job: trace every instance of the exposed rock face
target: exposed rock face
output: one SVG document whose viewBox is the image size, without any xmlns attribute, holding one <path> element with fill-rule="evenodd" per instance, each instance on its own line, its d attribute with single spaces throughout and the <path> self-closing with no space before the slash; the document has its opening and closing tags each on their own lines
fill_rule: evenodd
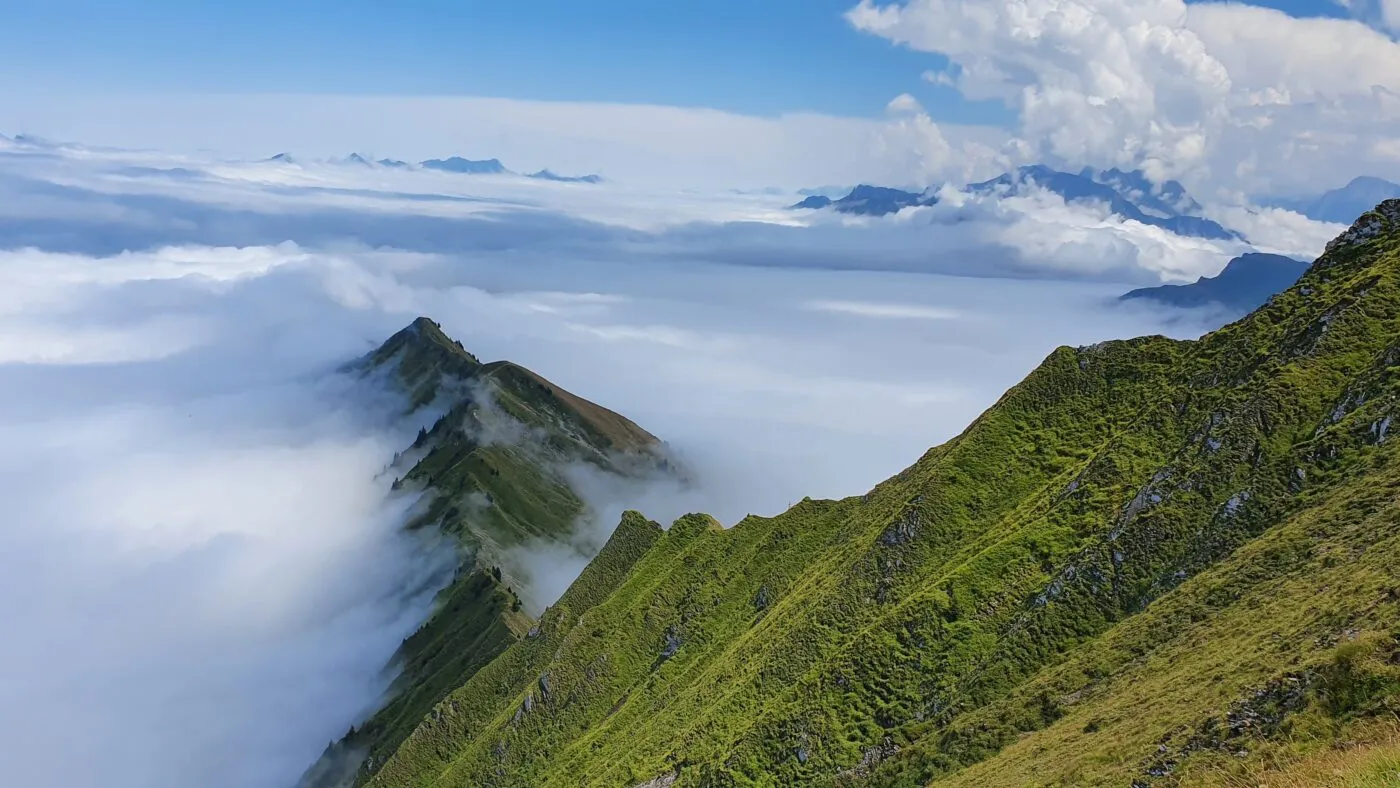
<svg viewBox="0 0 1400 788">
<path fill-rule="evenodd" d="M 1400 199 L 1391 199 L 1379 204 L 1374 210 L 1363 215 L 1354 222 L 1348 230 L 1327 244 L 1326 251 L 1331 252 L 1337 249 L 1358 245 L 1377 238 L 1400 228 Z"/>
</svg>

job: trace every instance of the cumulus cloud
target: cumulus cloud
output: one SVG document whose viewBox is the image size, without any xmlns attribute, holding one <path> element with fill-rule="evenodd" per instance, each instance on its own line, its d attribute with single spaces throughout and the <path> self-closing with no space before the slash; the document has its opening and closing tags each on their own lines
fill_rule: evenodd
<svg viewBox="0 0 1400 788">
<path fill-rule="evenodd" d="M 1178 276 L 1223 263 L 1231 248 L 1170 238 L 1040 194 L 998 202 L 951 194 L 941 205 L 875 220 L 785 211 L 783 197 L 689 194 L 611 185 L 588 191 L 570 185 L 313 166 L 246 165 L 216 158 L 83 150 L 9 155 L 0 184 L 0 354 L 0 621 L 8 636 L 0 660 L 0 764 L 15 783 L 218 788 L 285 784 L 377 701 L 386 681 L 379 668 L 422 616 L 452 554 L 398 529 L 413 501 L 390 498 L 380 469 L 418 427 L 398 421 L 395 408 L 331 374 L 419 314 L 431 315 L 478 356 L 511 359 L 632 418 L 676 447 L 701 482 L 693 489 L 608 490 L 606 479 L 579 480 L 599 503 L 598 529 L 557 550 L 520 553 L 537 607 L 565 585 L 623 505 L 639 505 L 661 520 L 694 508 L 733 523 L 749 512 L 771 514 L 802 498 L 860 494 L 958 431 L 1056 346 L 1159 331 L 1190 336 L 1202 324 L 1107 305 L 1124 280 Z"/>
<path fill-rule="evenodd" d="M 1395 0 L 1334 0 L 1338 5 L 1345 9 L 1356 19 L 1371 25 L 1379 29 L 1395 33 L 1400 33 L 1400 3 Z"/>
<path fill-rule="evenodd" d="M 1332 239 L 1345 231 L 1346 225 L 1315 221 L 1294 212 L 1282 208 L 1218 205 L 1206 208 L 1206 214 L 1217 221 L 1244 234 L 1258 250 L 1309 260 Z"/>
<path fill-rule="evenodd" d="M 998 100 L 1019 112 L 1019 134 L 1038 155 L 1089 165 L 1142 167 L 1155 178 L 1179 177 L 1193 185 L 1258 194 L 1308 189 L 1333 178 L 1338 170 L 1400 175 L 1400 163 L 1375 145 L 1393 137 L 1400 118 L 1400 44 L 1357 21 L 1292 17 L 1277 10 L 1235 3 L 1185 3 L 1180 0 L 986 0 L 909 0 L 892 4 L 863 0 L 846 14 L 854 27 L 912 48 L 946 55 L 957 73 L 939 72 L 934 79 L 951 80 L 969 98 Z"/>
</svg>

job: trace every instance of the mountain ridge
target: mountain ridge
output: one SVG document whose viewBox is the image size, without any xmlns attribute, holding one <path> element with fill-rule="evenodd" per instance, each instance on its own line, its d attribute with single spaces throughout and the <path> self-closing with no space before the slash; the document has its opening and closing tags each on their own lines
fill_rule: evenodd
<svg viewBox="0 0 1400 788">
<path fill-rule="evenodd" d="M 1116 169 L 1097 171 L 1087 168 L 1077 173 L 1058 171 L 1046 165 L 1027 165 L 989 180 L 965 185 L 962 190 L 972 194 L 1020 195 L 1027 187 L 1044 189 L 1069 202 L 1090 202 L 1105 204 L 1112 213 L 1122 218 L 1161 228 L 1180 235 L 1221 240 L 1240 239 L 1238 234 L 1199 214 L 1203 209 L 1176 180 L 1155 184 L 1139 171 L 1126 172 Z M 939 199 L 934 189 L 917 192 L 896 188 L 859 184 L 837 199 L 816 193 L 788 207 L 793 210 L 818 210 L 830 208 L 839 212 L 860 215 L 883 216 L 910 207 L 937 205 Z"/>
<path fill-rule="evenodd" d="M 1329 190 L 1312 198 L 1270 201 L 1271 205 L 1295 211 L 1314 220 L 1345 224 L 1350 223 L 1354 218 L 1387 199 L 1400 198 L 1400 185 L 1374 176 L 1358 176 L 1341 187 Z"/>
<path fill-rule="evenodd" d="M 511 564 L 509 549 L 541 542 L 570 546 L 578 521 L 589 516 L 588 504 L 561 468 L 581 463 L 619 479 L 679 475 L 660 440 L 626 418 L 566 390 L 522 366 L 508 361 L 483 362 L 428 317 L 418 317 L 370 352 L 342 367 L 343 372 L 403 394 L 405 412 L 441 414 L 389 463 L 395 494 L 421 496 L 416 516 L 406 526 L 412 530 L 432 529 L 451 540 L 458 557 L 455 572 L 437 596 L 432 614 L 401 646 L 388 667 L 398 674 L 380 709 L 331 744 L 298 784 L 304 788 L 332 788 L 364 782 L 437 703 L 536 627 L 520 591 L 530 580 Z M 597 583 L 600 571 L 591 563 L 579 583 Z"/>
<path fill-rule="evenodd" d="M 1166 285 L 1136 289 L 1119 296 L 1120 301 L 1145 299 L 1179 307 L 1202 307 L 1213 304 L 1244 314 L 1265 303 L 1268 298 L 1294 284 L 1311 264 L 1284 256 L 1253 252 L 1234 258 L 1214 277 L 1200 277 L 1192 284 Z"/>
<path fill-rule="evenodd" d="M 1400 490 L 1400 454 L 1387 439 L 1400 390 L 1400 200 L 1360 217 L 1293 286 L 1247 317 L 1193 342 L 1149 337 L 1058 349 L 963 431 L 865 495 L 836 501 L 804 500 L 779 516 L 746 518 L 727 530 L 702 514 L 683 517 L 645 548 L 617 583 L 578 613 L 563 601 L 542 614 L 537 635 L 516 642 L 439 704 L 373 777 L 370 785 L 1016 785 L 1049 781 L 1086 785 L 1164 785 L 1244 767 L 1253 751 L 1289 753 L 1275 732 L 1299 724 L 1339 736 L 1400 705 L 1400 670 L 1389 661 L 1400 649 L 1391 627 L 1400 609 L 1400 543 L 1385 526 L 1399 516 L 1387 491 Z M 1364 555 L 1364 571 L 1349 573 L 1340 556 Z M 1208 634 L 1230 647 L 1206 648 Z"/>
</svg>

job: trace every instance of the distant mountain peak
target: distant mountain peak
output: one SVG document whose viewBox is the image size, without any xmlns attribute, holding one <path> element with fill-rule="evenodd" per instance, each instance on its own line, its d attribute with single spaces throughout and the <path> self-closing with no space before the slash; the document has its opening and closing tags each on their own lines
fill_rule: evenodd
<svg viewBox="0 0 1400 788">
<path fill-rule="evenodd" d="M 816 210 L 828 207 L 833 204 L 834 200 L 828 196 L 822 195 L 810 195 L 790 207 L 793 209 L 801 209 Z"/>
<path fill-rule="evenodd" d="M 1108 170 L 1095 171 L 1087 167 L 1081 174 L 1097 182 L 1114 188 L 1120 195 L 1144 210 L 1158 214 L 1163 218 L 1200 213 L 1202 206 L 1190 196 L 1179 182 L 1174 180 L 1152 181 L 1140 170 L 1124 171 L 1116 167 Z"/>
<path fill-rule="evenodd" d="M 1395 184 L 1380 177 L 1368 175 L 1354 176 L 1354 178 L 1348 182 L 1347 187 L 1369 187 L 1374 186 L 1393 187 Z"/>
<path fill-rule="evenodd" d="M 1350 225 L 1357 216 L 1365 214 L 1386 200 L 1400 198 L 1400 184 L 1370 175 L 1362 175 L 1352 179 L 1345 186 L 1327 191 L 1313 199 L 1274 200 L 1271 204 L 1298 212 L 1317 221 Z"/>
<path fill-rule="evenodd" d="M 297 163 L 289 152 L 281 152 L 263 160 L 265 161 L 286 164 L 293 164 Z"/>
<path fill-rule="evenodd" d="M 503 174 L 509 172 L 498 159 L 471 160 L 458 156 L 452 156 L 445 159 L 432 159 L 421 162 L 420 166 L 425 169 L 464 174 Z"/>
<path fill-rule="evenodd" d="M 835 200 L 823 195 L 812 195 L 793 205 L 790 209 L 821 209 L 830 207 L 839 212 L 851 214 L 881 216 L 897 212 L 906 207 L 935 204 L 938 198 L 926 192 L 916 192 L 890 187 L 860 184 L 851 189 L 847 195 Z"/>
<path fill-rule="evenodd" d="M 1293 285 L 1308 269 L 1309 263 L 1278 255 L 1253 252 L 1234 258 L 1215 277 L 1200 277 L 1194 284 L 1164 285 L 1133 290 L 1120 296 L 1120 300 L 1150 300 L 1172 306 L 1191 308 L 1214 304 L 1240 314 L 1250 311 L 1267 302 L 1269 298 Z"/>
<path fill-rule="evenodd" d="M 1163 228 L 1179 235 L 1227 240 L 1240 237 L 1214 221 L 1197 215 L 1201 207 L 1175 180 L 1155 184 L 1139 171 L 1126 172 L 1116 169 L 1097 171 L 1086 168 L 1078 173 L 1062 172 L 1044 164 L 1033 164 L 1020 167 L 990 180 L 968 185 L 966 191 L 976 194 L 1018 195 L 1027 186 L 1045 190 L 1058 195 L 1067 202 L 1092 202 L 1106 204 L 1111 212 L 1125 219 Z M 818 210 L 828 208 L 845 213 L 879 216 L 897 212 L 907 207 L 935 205 L 939 199 L 932 188 L 919 192 L 860 183 L 838 199 L 814 193 L 789 208 L 794 209 Z"/>
<path fill-rule="evenodd" d="M 557 174 L 546 168 L 530 174 L 526 177 L 544 180 L 569 183 L 581 183 L 594 184 L 601 183 L 604 179 L 600 176 L 595 174 L 591 174 L 580 176 L 569 176 Z"/>
<path fill-rule="evenodd" d="M 1225 240 L 1238 239 L 1239 235 L 1225 228 L 1215 221 L 1199 216 L 1200 205 L 1174 180 L 1155 185 L 1140 171 L 1125 172 L 1116 169 L 1098 172 L 1086 168 L 1078 173 L 1061 172 L 1043 164 L 1025 166 L 996 178 L 968 186 L 968 192 L 1016 194 L 1021 185 L 1031 185 L 1057 195 L 1068 203 L 1087 202 L 1106 204 L 1113 214 L 1125 219 L 1165 229 L 1179 235 Z"/>
<path fill-rule="evenodd" d="M 28 133 L 17 133 L 11 139 L 14 143 L 27 146 L 48 148 L 59 147 L 57 143 L 40 136 Z"/>
</svg>

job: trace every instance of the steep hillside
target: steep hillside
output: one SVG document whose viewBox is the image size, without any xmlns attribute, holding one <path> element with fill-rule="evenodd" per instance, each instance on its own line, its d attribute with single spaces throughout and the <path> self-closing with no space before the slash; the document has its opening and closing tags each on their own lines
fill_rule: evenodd
<svg viewBox="0 0 1400 788">
<path fill-rule="evenodd" d="M 507 362 L 483 363 L 428 318 L 419 318 L 347 370 L 403 392 L 409 410 L 441 414 L 388 466 L 399 494 L 421 495 L 422 504 L 410 528 L 431 527 L 454 538 L 461 556 L 456 574 L 439 596 L 433 616 L 401 646 L 393 664 L 400 672 L 384 708 L 332 746 L 302 781 L 306 786 L 346 786 L 366 779 L 441 700 L 535 626 L 516 591 L 527 578 L 513 577 L 507 550 L 540 541 L 568 544 L 579 519 L 588 515 L 585 504 L 562 469 L 584 463 L 602 473 L 631 478 L 677 473 L 655 437 L 620 415 L 570 393 L 523 367 Z"/>
<path fill-rule="evenodd" d="M 1362 217 L 1293 287 L 1245 319 L 1193 343 L 1153 337 L 1059 350 L 958 436 L 860 498 L 803 501 L 777 518 L 748 518 L 726 530 L 704 515 L 687 516 L 664 532 L 630 515 L 591 570 L 529 632 L 432 709 L 373 778 L 375 786 L 1219 785 L 1260 770 L 1310 768 L 1326 745 L 1370 733 L 1400 707 L 1400 530 L 1400 458 L 1390 435 L 1400 380 L 1400 200 Z"/>
</svg>

